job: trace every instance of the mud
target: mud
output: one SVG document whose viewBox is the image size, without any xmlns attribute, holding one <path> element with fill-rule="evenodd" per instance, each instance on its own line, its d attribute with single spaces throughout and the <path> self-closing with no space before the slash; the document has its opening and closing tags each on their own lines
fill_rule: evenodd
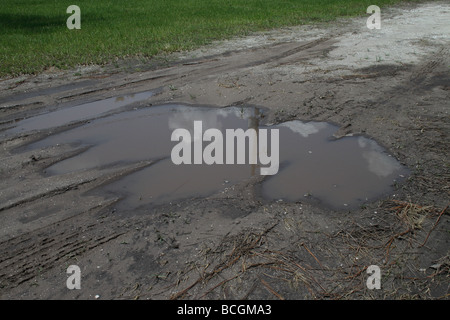
<svg viewBox="0 0 450 320">
<path fill-rule="evenodd" d="M 210 299 L 448 299 L 449 250 L 449 125 L 450 7 L 441 1 L 382 10 L 382 30 L 367 30 L 365 17 L 341 20 L 328 24 L 281 29 L 214 44 L 198 50 L 155 59 L 145 64 L 123 60 L 119 66 L 85 67 L 67 71 L 50 70 L 40 75 L 1 79 L 0 218 L 0 298 L 6 299 Z M 355 173 L 371 167 L 369 159 L 379 159 L 378 165 L 372 165 L 372 176 L 392 167 L 399 170 L 386 175 L 389 182 L 399 179 L 387 190 L 383 187 L 377 197 L 355 196 L 364 200 L 355 206 L 331 207 L 313 199 L 317 191 L 299 188 L 299 193 L 266 199 L 263 192 L 280 190 L 277 186 L 298 183 L 296 174 L 309 175 L 307 186 L 338 188 L 346 182 L 360 192 L 365 188 L 349 178 L 319 182 L 311 166 L 319 160 L 315 157 L 307 167 L 282 165 L 279 174 L 267 179 L 243 173 L 191 173 L 205 188 L 190 198 L 191 188 L 167 193 L 171 184 L 153 183 L 169 163 L 157 159 L 171 150 L 167 145 L 146 149 L 154 137 L 138 133 L 151 121 L 157 134 L 170 133 L 164 113 L 158 119 L 158 109 L 168 105 L 202 105 L 217 113 L 231 108 L 238 110 L 264 109 L 263 126 L 283 128 L 290 136 L 300 142 L 304 137 L 285 126 L 326 123 L 318 133 L 327 149 L 311 144 L 288 152 L 306 151 L 301 161 L 320 154 L 330 163 L 348 165 Z M 117 106 L 112 103 L 87 115 L 89 103 L 144 92 L 153 93 Z M 370 290 L 365 286 L 368 265 L 378 265 L 382 272 L 382 290 Z M 66 268 L 73 263 L 81 268 L 82 290 L 68 290 Z M 118 142 L 125 131 L 134 137 L 132 142 L 126 138 L 115 148 L 102 149 L 114 135 Z M 148 194 L 138 194 L 149 186 L 158 195 L 177 196 L 152 203 Z M 359 153 L 358 165 L 342 156 Z M 323 177 L 341 171 L 327 165 Z M 371 189 L 377 184 L 365 177 L 361 180 Z M 58 123 L 59 116 L 47 123 L 46 116 L 59 114 L 64 121 Z M 132 115 L 137 122 L 117 121 Z M 110 128 L 104 137 L 97 128 Z M 377 153 L 365 159 L 360 152 Z M 80 105 L 84 112 L 71 114 Z"/>
</svg>

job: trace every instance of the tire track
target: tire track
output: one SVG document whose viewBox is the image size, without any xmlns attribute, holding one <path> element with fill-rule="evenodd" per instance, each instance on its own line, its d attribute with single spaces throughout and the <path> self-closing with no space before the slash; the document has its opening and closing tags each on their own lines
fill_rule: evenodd
<svg viewBox="0 0 450 320">
<path fill-rule="evenodd" d="M 61 221 L 41 229 L 23 234 L 17 237 L 4 241 L 0 243 L 0 252 L 2 252 L 0 263 L 0 294 L 4 291 L 11 289 L 38 276 L 42 275 L 46 272 L 57 267 L 70 260 L 86 253 L 101 245 L 114 240 L 127 233 L 121 228 L 121 224 L 117 221 L 106 221 L 110 218 L 103 218 L 93 221 L 92 215 L 102 208 Z M 79 222 L 87 218 L 91 218 L 87 225 Z"/>
</svg>

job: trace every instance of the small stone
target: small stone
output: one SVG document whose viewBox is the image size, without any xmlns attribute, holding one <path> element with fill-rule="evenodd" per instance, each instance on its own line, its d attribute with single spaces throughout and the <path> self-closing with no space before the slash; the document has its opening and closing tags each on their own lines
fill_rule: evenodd
<svg viewBox="0 0 450 320">
<path fill-rule="evenodd" d="M 441 267 L 442 264 L 438 263 L 438 264 L 431 265 L 430 268 L 437 270 Z"/>
</svg>

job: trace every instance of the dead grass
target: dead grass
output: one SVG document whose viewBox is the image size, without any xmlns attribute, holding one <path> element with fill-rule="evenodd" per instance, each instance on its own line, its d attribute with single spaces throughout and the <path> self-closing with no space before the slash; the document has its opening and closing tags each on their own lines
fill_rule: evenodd
<svg viewBox="0 0 450 320">
<path fill-rule="evenodd" d="M 449 277 L 449 255 L 436 260 L 428 269 L 428 274 L 420 271 L 415 262 L 418 256 L 429 250 L 425 245 L 428 237 L 448 208 L 441 210 L 431 206 L 424 206 L 408 201 L 385 201 L 381 206 L 385 209 L 384 216 L 374 223 L 363 225 L 360 219 L 329 235 L 324 232 L 317 233 L 317 238 L 309 243 L 302 241 L 302 227 L 295 228 L 289 227 L 297 224 L 294 216 L 285 218 L 262 229 L 245 229 L 234 235 L 227 235 L 214 247 L 204 247 L 195 261 L 190 261 L 185 269 L 179 272 L 174 283 L 168 287 L 170 299 L 246 299 L 254 297 L 270 297 L 274 299 L 418 299 L 430 297 L 431 286 L 444 286 Z M 383 290 L 369 290 L 366 285 L 368 266 L 374 264 L 380 266 L 383 273 Z"/>
<path fill-rule="evenodd" d="M 397 215 L 411 230 L 418 229 L 422 229 L 423 223 L 427 217 L 431 213 L 436 212 L 436 209 L 432 206 L 423 206 L 406 201 L 392 200 L 396 206 L 391 208 Z"/>
<path fill-rule="evenodd" d="M 261 284 L 274 298 L 284 300 L 284 296 L 270 282 L 286 284 L 290 287 L 296 289 L 302 286 L 306 288 L 312 297 L 327 296 L 327 291 L 315 277 L 312 267 L 306 264 L 302 264 L 297 258 L 286 252 L 270 249 L 265 245 L 267 234 L 278 225 L 276 224 L 260 232 L 253 230 L 245 230 L 235 235 L 225 237 L 215 249 L 206 249 L 204 253 L 206 260 L 201 264 L 193 263 L 184 275 L 196 270 L 201 274 L 189 285 L 172 295 L 170 299 L 179 299 L 189 297 L 195 299 L 199 299 L 222 295 L 216 291 L 221 287 L 222 293 L 226 295 L 225 285 L 230 281 L 242 279 L 252 273 L 252 285 L 240 299 L 246 298 L 258 287 L 254 284 Z M 320 266 L 320 261 L 304 244 L 300 244 L 316 261 Z M 224 280 L 217 281 L 218 277 Z"/>
</svg>

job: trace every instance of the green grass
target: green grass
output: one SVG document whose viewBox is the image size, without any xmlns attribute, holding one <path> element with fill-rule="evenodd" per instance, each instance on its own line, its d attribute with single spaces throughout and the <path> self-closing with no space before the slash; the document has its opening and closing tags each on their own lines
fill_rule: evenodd
<svg viewBox="0 0 450 320">
<path fill-rule="evenodd" d="M 0 77 L 29 73 L 38 73 L 51 66 L 63 69 L 80 65 L 109 63 L 117 58 L 136 57 L 150 57 L 161 53 L 192 49 L 213 41 L 251 32 L 320 21 L 330 21 L 338 17 L 361 15 L 366 15 L 366 9 L 374 0 L 202 0 L 32 0 L 2 0 L 0 7 Z M 67 6 L 77 4 L 81 10 L 81 30 L 69 30 L 66 26 L 66 19 L 71 15 L 66 13 Z M 380 7 L 400 2 L 402 0 L 377 0 L 376 4 Z"/>
</svg>

